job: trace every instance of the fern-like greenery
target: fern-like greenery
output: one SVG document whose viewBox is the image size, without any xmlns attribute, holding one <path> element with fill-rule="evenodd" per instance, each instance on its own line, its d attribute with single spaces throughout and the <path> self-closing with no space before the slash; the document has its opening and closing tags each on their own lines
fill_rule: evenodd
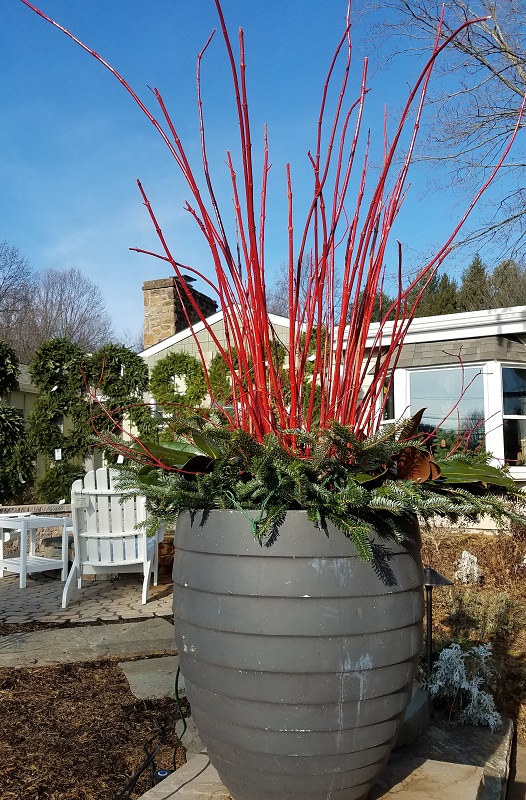
<svg viewBox="0 0 526 800">
<path fill-rule="evenodd" d="M 359 556 L 374 563 L 379 555 L 373 543 L 373 533 L 379 533 L 387 539 L 403 541 L 407 530 L 407 518 L 418 514 L 425 521 L 437 515 L 456 521 L 461 518 L 472 520 L 487 514 L 499 523 L 508 518 L 521 518 L 513 504 L 521 495 L 512 482 L 500 471 L 481 463 L 477 465 L 470 456 L 455 455 L 453 479 L 441 476 L 435 479 L 420 480 L 400 478 L 397 461 L 408 442 L 398 437 L 396 425 L 387 426 L 369 440 L 359 440 L 350 428 L 335 423 L 317 435 L 298 431 L 291 432 L 296 438 L 296 452 L 286 450 L 275 435 L 269 433 L 261 444 L 243 429 L 230 430 L 204 422 L 199 432 L 195 428 L 178 431 L 187 446 L 191 441 L 192 457 L 209 455 L 206 470 L 190 474 L 179 467 L 155 469 L 145 463 L 122 467 L 121 486 L 131 493 L 145 494 L 154 523 L 173 524 L 180 510 L 224 508 L 244 510 L 251 521 L 254 536 L 263 544 L 271 545 L 288 510 L 301 509 L 323 529 L 328 519 L 353 541 Z M 172 449 L 162 447 L 155 451 L 159 459 L 177 452 L 177 442 L 172 442 Z M 462 469 L 467 470 L 469 489 L 463 485 Z M 411 439 L 413 449 L 424 448 L 418 439 Z M 445 474 L 449 463 L 441 461 Z M 388 558 L 387 548 L 379 560 Z"/>
</svg>

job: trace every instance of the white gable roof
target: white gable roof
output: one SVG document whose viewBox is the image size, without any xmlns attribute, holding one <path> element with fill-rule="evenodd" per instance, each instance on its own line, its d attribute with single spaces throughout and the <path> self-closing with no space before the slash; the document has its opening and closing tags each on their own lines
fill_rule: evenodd
<svg viewBox="0 0 526 800">
<path fill-rule="evenodd" d="M 415 318 L 412 322 L 404 342 L 406 344 L 422 342 L 443 341 L 466 338 L 472 338 L 510 334 L 526 334 L 526 306 L 512 307 Z M 199 322 L 141 352 L 140 355 L 145 358 L 155 355 L 194 336 L 193 334 L 205 330 L 204 322 Z M 269 319 L 272 324 L 289 327 L 288 318 L 270 314 Z M 379 327 L 379 323 L 371 323 L 367 345 L 372 346 Z M 223 311 L 218 312 L 207 318 L 208 325 L 213 325 L 223 319 Z M 384 344 L 388 341 L 393 326 L 392 322 L 385 324 L 382 337 Z"/>
</svg>

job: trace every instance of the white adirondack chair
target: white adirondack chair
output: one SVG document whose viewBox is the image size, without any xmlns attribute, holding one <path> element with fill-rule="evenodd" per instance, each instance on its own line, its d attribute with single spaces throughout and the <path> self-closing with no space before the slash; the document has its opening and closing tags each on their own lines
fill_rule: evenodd
<svg viewBox="0 0 526 800">
<path fill-rule="evenodd" d="M 153 536 L 148 536 L 143 528 L 137 529 L 136 524 L 146 519 L 145 498 L 140 496 L 122 501 L 122 494 L 115 486 L 116 473 L 106 468 L 102 468 L 95 471 L 90 471 L 81 479 L 74 482 L 71 491 L 71 498 L 74 544 L 74 561 L 64 587 L 62 599 L 62 609 L 69 604 L 75 576 L 79 590 L 82 585 L 82 575 L 87 574 L 140 572 L 144 574 L 142 594 L 142 604 L 146 603 L 150 578 L 152 574 L 156 586 L 158 574 L 158 546 L 165 532 L 159 528 Z"/>
</svg>

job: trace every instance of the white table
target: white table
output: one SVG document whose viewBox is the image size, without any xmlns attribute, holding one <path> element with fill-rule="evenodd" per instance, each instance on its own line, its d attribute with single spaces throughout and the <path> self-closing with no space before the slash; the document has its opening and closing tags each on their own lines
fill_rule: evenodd
<svg viewBox="0 0 526 800">
<path fill-rule="evenodd" d="M 3 578 L 4 570 L 20 574 L 20 588 L 26 588 L 27 574 L 44 571 L 61 569 L 61 580 L 66 581 L 68 570 L 68 527 L 71 527 L 71 522 L 66 518 L 22 514 L 16 515 L 0 514 L 0 578 Z M 36 532 L 37 528 L 62 528 L 62 545 L 61 558 L 50 558 L 36 555 Z M 19 537 L 20 539 L 20 550 L 18 556 L 4 558 L 4 543 Z M 29 532 L 29 554 L 27 549 L 28 538 Z"/>
</svg>

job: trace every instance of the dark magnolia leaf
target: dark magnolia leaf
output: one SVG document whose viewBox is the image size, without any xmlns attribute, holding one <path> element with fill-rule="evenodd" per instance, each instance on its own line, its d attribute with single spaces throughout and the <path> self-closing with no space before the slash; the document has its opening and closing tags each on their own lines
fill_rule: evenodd
<svg viewBox="0 0 526 800">
<path fill-rule="evenodd" d="M 145 458 L 148 458 L 150 453 L 152 457 L 166 466 L 182 466 L 187 462 L 191 454 L 183 450 L 176 450 L 152 442 L 144 441 L 142 446 L 136 443 L 132 448 Z"/>
<path fill-rule="evenodd" d="M 202 455 L 195 455 L 190 458 L 181 469 L 185 473 L 203 473 L 207 472 L 215 459 L 213 459 L 206 455 L 200 454 Z"/>
<path fill-rule="evenodd" d="M 506 487 L 514 487 L 514 480 L 502 473 L 501 469 L 484 464 L 470 464 L 457 461 L 438 461 L 441 473 L 441 480 L 448 484 L 471 483 L 481 483 L 485 485 L 489 484 Z"/>
<path fill-rule="evenodd" d="M 181 438 L 182 439 L 176 439 L 172 441 L 162 442 L 161 446 L 173 451 L 180 452 L 192 453 L 201 454 L 203 451 L 199 445 L 193 443 Z"/>
<path fill-rule="evenodd" d="M 408 446 L 401 451 L 395 458 L 397 465 L 397 478 L 404 480 L 410 480 L 419 483 L 425 482 L 431 478 L 432 472 L 431 464 L 432 460 L 430 454 L 413 446 Z M 436 463 L 433 468 L 436 470 Z"/>
<path fill-rule="evenodd" d="M 420 424 L 424 413 L 426 409 L 422 408 L 415 413 L 412 417 L 404 421 L 399 431 L 398 440 L 403 441 L 412 438 L 418 433 L 418 427 Z"/>
<path fill-rule="evenodd" d="M 170 442 L 159 444 L 147 441 L 143 441 L 142 445 L 135 443 L 132 448 L 147 459 L 149 453 L 160 462 L 166 466 L 181 468 L 194 456 L 201 456 L 205 455 L 198 447 L 186 441 L 176 442 Z"/>
<path fill-rule="evenodd" d="M 192 431 L 192 436 L 195 443 L 202 453 L 207 454 L 210 458 L 215 459 L 219 458 L 221 454 L 221 450 L 216 446 L 211 443 L 201 434 L 196 431 Z"/>
</svg>

